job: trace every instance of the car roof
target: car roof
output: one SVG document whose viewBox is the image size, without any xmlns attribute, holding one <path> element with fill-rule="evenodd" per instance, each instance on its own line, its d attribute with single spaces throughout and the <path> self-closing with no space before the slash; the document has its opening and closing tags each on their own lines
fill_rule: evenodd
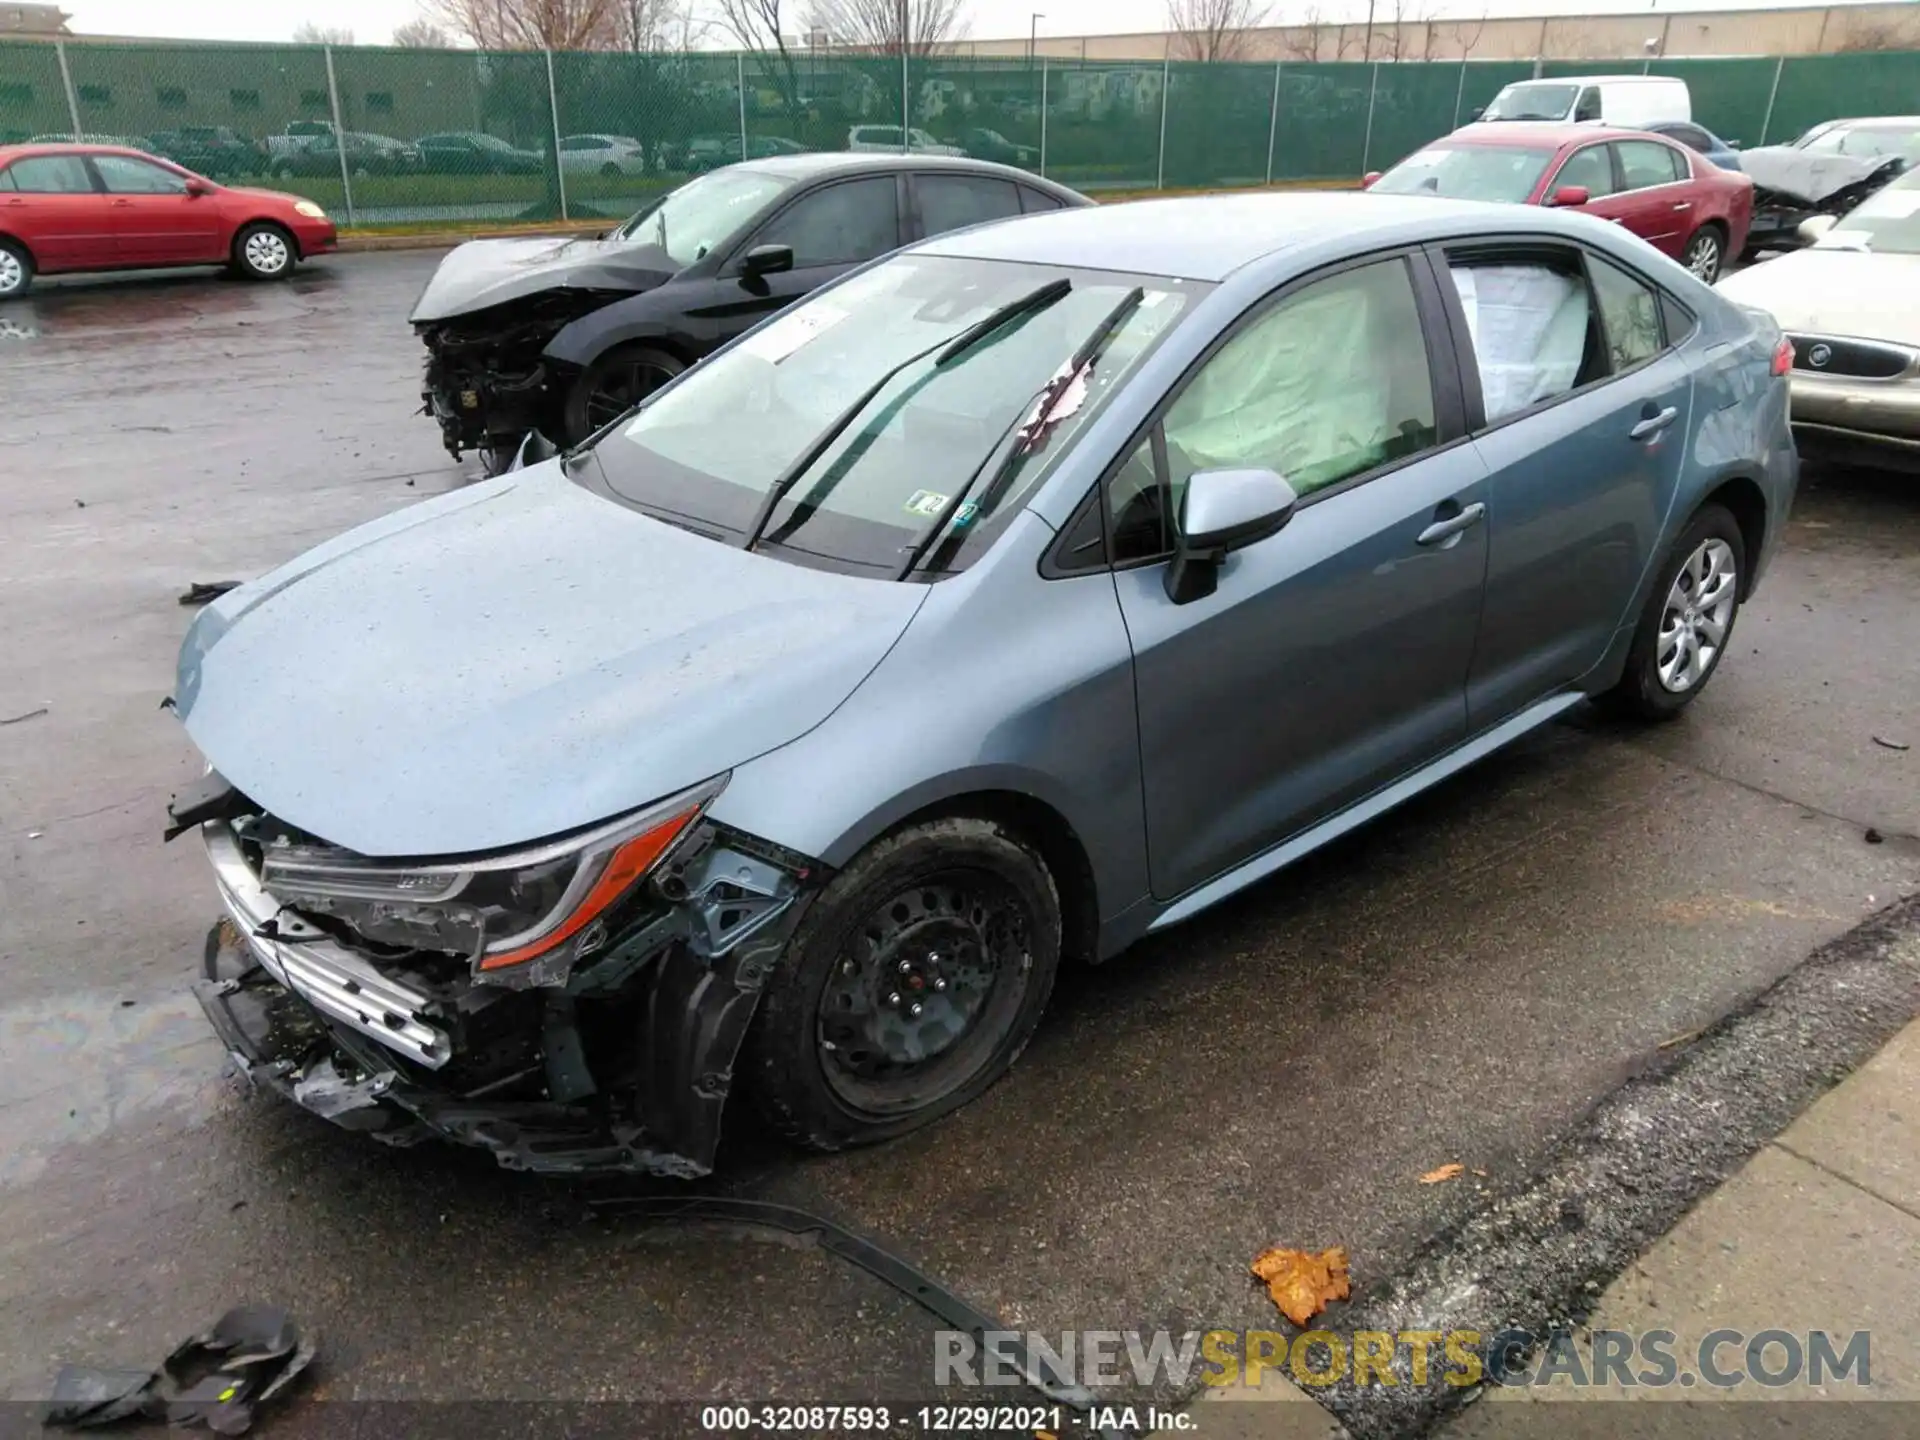
<svg viewBox="0 0 1920 1440">
<path fill-rule="evenodd" d="M 1514 234 L 1564 235 L 1578 232 L 1563 211 L 1423 196 L 1390 196 L 1348 191 L 1220 194 L 1117 203 L 1036 214 L 975 227 L 923 242 L 917 249 L 921 253 L 1079 268 L 1094 268 L 1219 283 L 1240 268 L 1285 250 L 1336 239 L 1348 240 L 1354 250 L 1488 228 Z"/>
<path fill-rule="evenodd" d="M 1685 83 L 1678 77 L 1608 73 L 1600 74 L 1561 76 L 1538 76 L 1511 82 L 1515 84 L 1562 84 L 1579 85 L 1604 83 L 1613 84 L 1666 84 Z"/>
<path fill-rule="evenodd" d="M 1920 126 L 1920 115 L 1901 115 L 1897 116 L 1851 117 L 1830 122 L 1824 126 L 1815 128 L 1848 128 L 1881 125 Z"/>
<path fill-rule="evenodd" d="M 1494 146 L 1558 147 L 1602 139 L 1645 139 L 1647 131 L 1629 128 L 1570 122 L 1538 122 L 1498 121 L 1466 125 L 1430 143 L 1457 142 Z"/>
<path fill-rule="evenodd" d="M 147 152 L 131 146 L 88 142 L 68 142 L 39 142 L 0 146 L 0 165 L 21 158 L 65 154 L 110 155 L 116 154 L 152 158 Z"/>
<path fill-rule="evenodd" d="M 1053 192 L 1072 193 L 1064 187 L 1026 171 L 972 158 L 923 154 L 885 154 L 842 152 L 806 152 L 755 159 L 732 168 L 761 172 L 789 179 L 808 179 L 827 174 L 858 173 L 888 173 L 948 169 L 965 172 L 994 174 Z"/>
</svg>

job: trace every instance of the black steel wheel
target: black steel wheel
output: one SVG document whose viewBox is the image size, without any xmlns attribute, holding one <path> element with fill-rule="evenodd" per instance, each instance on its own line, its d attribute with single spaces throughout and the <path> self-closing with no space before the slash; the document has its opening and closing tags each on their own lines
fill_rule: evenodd
<svg viewBox="0 0 1920 1440">
<path fill-rule="evenodd" d="M 684 363 L 668 352 L 647 346 L 630 345 L 616 348 L 589 365 L 569 391 L 565 408 L 566 442 L 573 445 L 624 414 L 685 369 Z"/>
<path fill-rule="evenodd" d="M 826 1150 L 883 1140 L 920 1127 L 974 1098 L 1009 1069 L 1037 1026 L 1058 966 L 1061 930 L 1059 896 L 1042 858 L 1019 836 L 991 820 L 952 817 L 903 830 L 878 842 L 831 882 L 803 919 L 764 997 L 745 1065 L 756 1105 L 775 1129 L 798 1144 Z"/>
</svg>

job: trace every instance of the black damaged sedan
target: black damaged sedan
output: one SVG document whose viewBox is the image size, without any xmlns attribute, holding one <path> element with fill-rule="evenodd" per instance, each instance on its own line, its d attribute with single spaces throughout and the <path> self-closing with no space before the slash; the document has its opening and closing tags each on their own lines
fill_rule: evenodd
<svg viewBox="0 0 1920 1440">
<path fill-rule="evenodd" d="M 478 450 L 490 473 L 500 473 L 531 430 L 563 444 L 577 443 L 698 360 L 823 284 L 906 243 L 978 223 L 1092 203 L 1076 192 L 1014 168 L 948 157 L 821 153 L 756 160 L 715 170 L 669 192 L 603 238 L 485 240 L 459 246 L 442 262 L 409 317 L 429 351 L 423 399 L 453 455 Z"/>
</svg>

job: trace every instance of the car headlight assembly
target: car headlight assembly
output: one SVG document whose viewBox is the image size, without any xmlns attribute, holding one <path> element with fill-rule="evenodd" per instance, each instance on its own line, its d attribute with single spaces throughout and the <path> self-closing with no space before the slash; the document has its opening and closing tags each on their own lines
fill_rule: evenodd
<svg viewBox="0 0 1920 1440">
<path fill-rule="evenodd" d="M 318 204 L 308 200 L 298 200 L 294 205 L 295 213 L 304 217 L 314 219 L 325 219 L 325 210 Z"/>
<path fill-rule="evenodd" d="M 452 951 L 471 956 L 477 972 L 503 971 L 536 959 L 569 962 L 605 938 L 596 920 L 658 865 L 719 794 L 728 777 L 722 776 L 635 813 L 571 837 L 493 856 L 405 865 L 360 857 L 327 847 L 275 844 L 262 849 L 261 884 L 273 895 L 298 909 L 335 916 L 375 943 Z"/>
</svg>

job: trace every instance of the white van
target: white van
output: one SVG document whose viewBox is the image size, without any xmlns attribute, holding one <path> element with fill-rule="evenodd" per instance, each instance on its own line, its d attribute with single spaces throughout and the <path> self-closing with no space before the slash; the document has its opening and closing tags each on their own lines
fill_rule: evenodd
<svg viewBox="0 0 1920 1440">
<path fill-rule="evenodd" d="M 1503 88 L 1488 107 L 1473 118 L 1477 121 L 1587 122 L 1636 129 L 1655 122 L 1692 122 L 1690 93 L 1684 79 L 1657 76 L 1611 75 L 1544 78 L 1513 83 Z"/>
</svg>

